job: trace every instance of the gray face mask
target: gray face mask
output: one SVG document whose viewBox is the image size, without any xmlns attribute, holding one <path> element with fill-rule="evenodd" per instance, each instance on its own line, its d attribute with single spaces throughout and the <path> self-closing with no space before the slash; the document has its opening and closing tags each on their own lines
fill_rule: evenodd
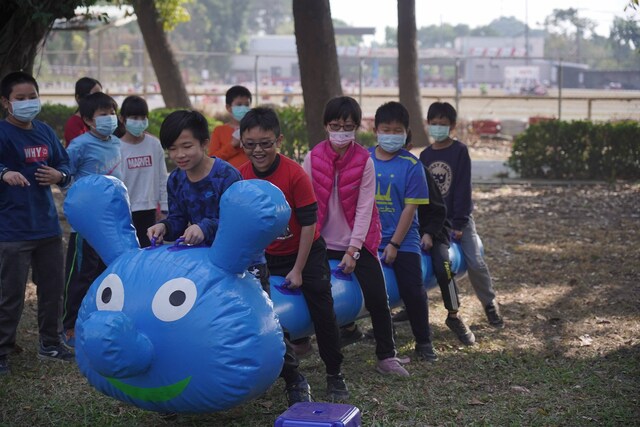
<svg viewBox="0 0 640 427">
<path fill-rule="evenodd" d="M 39 97 L 34 99 L 15 101 L 11 102 L 12 110 L 11 114 L 19 121 L 22 122 L 27 123 L 31 121 L 38 115 L 41 110 L 41 103 Z"/>
<path fill-rule="evenodd" d="M 436 142 L 440 142 L 445 140 L 448 138 L 450 130 L 450 126 L 438 125 L 429 125 L 429 134 Z"/>
</svg>

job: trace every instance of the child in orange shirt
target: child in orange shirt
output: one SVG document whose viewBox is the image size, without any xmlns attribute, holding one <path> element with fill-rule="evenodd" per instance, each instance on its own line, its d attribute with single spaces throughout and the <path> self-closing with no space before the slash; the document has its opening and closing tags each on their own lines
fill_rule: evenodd
<svg viewBox="0 0 640 427">
<path fill-rule="evenodd" d="M 251 100 L 252 100 L 251 92 L 244 86 L 232 86 L 226 93 L 225 97 L 226 109 L 231 114 L 231 119 L 229 123 L 215 127 L 212 133 L 208 152 L 209 156 L 214 156 L 228 162 L 233 166 L 237 168 L 249 160 L 244 151 L 240 145 L 239 126 L 239 122 L 250 109 Z"/>
</svg>

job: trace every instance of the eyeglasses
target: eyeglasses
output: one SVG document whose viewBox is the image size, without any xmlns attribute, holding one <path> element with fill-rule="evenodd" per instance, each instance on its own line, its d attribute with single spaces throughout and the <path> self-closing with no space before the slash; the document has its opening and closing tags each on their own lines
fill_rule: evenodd
<svg viewBox="0 0 640 427">
<path fill-rule="evenodd" d="M 356 129 L 357 125 L 352 123 L 346 124 L 333 123 L 329 123 L 328 125 L 330 130 L 333 131 L 340 131 L 341 129 L 348 132 L 352 131 Z"/>
<path fill-rule="evenodd" d="M 263 150 L 269 149 L 274 146 L 275 142 L 276 144 L 276 139 L 272 141 L 261 141 L 257 142 L 249 141 L 244 141 L 242 142 L 242 146 L 246 149 L 252 151 L 259 145 Z"/>
</svg>

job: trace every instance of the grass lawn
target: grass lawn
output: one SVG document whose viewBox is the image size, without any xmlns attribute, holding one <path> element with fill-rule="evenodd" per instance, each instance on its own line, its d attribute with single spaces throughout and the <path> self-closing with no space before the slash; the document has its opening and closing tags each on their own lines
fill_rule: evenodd
<svg viewBox="0 0 640 427">
<path fill-rule="evenodd" d="M 640 425 L 640 184 L 619 184 L 611 186 L 510 186 L 475 188 L 476 220 L 506 322 L 506 329 L 496 330 L 487 325 L 484 314 L 466 279 L 460 281 L 463 315 L 477 337 L 478 345 L 463 348 L 444 324 L 446 314 L 438 290 L 430 292 L 430 316 L 438 362 L 430 364 L 413 361 L 407 365 L 411 378 L 383 377 L 375 372 L 374 342 L 366 340 L 345 348 L 344 373 L 351 390 L 350 403 L 361 409 L 363 426 L 518 425 L 547 426 Z M 281 379 L 260 398 L 226 412 L 196 415 L 180 415 L 177 420 L 163 420 L 159 415 L 141 410 L 102 395 L 87 384 L 74 365 L 39 361 L 36 357 L 37 327 L 35 288 L 30 285 L 17 341 L 24 351 L 10 357 L 13 373 L 0 379 L 0 426 L 143 425 L 270 426 L 287 407 Z M 301 371 L 308 377 L 316 400 L 324 399 L 324 367 L 316 353 L 301 362 Z M 411 356 L 413 343 L 409 325 L 400 323 L 396 341 L 402 354 Z M 367 319 L 359 322 L 364 329 L 371 327 Z"/>
</svg>

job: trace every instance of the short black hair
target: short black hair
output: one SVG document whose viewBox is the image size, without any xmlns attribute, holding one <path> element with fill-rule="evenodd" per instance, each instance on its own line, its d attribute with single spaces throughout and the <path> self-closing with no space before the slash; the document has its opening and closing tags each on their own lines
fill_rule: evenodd
<svg viewBox="0 0 640 427">
<path fill-rule="evenodd" d="M 339 119 L 346 120 L 350 117 L 356 124 L 359 127 L 361 123 L 362 113 L 360 106 L 356 100 L 347 96 L 339 96 L 341 97 L 336 97 L 328 101 L 324 110 L 324 125 L 326 125 L 333 120 L 337 120 Z"/>
<path fill-rule="evenodd" d="M 236 85 L 228 89 L 225 95 L 225 101 L 226 105 L 231 105 L 234 100 L 239 97 L 248 97 L 251 103 L 252 97 L 251 92 L 245 87 L 240 85 Z"/>
<path fill-rule="evenodd" d="M 91 90 L 97 85 L 102 86 L 102 84 L 96 79 L 89 77 L 82 77 L 76 81 L 75 88 L 75 98 L 79 101 L 89 95 Z"/>
<path fill-rule="evenodd" d="M 149 116 L 149 111 L 147 102 L 140 96 L 133 95 L 127 97 L 123 102 L 120 111 L 120 113 L 124 118 L 134 116 Z"/>
<path fill-rule="evenodd" d="M 355 122 L 356 126 L 360 126 L 360 122 L 362 122 L 362 111 L 357 101 L 349 96 L 339 96 L 328 101 L 324 108 L 324 123 L 325 127 L 331 120 L 337 120 L 339 119 L 346 120 L 350 117 Z"/>
<path fill-rule="evenodd" d="M 207 119 L 200 112 L 189 110 L 178 110 L 169 114 L 164 120 L 161 125 L 159 136 L 162 147 L 166 149 L 170 148 L 175 142 L 184 130 L 190 130 L 195 138 L 202 144 L 209 139 L 209 131 Z"/>
<path fill-rule="evenodd" d="M 97 92 L 86 96 L 86 97 L 79 101 L 79 109 L 80 115 L 82 119 L 93 119 L 96 111 L 100 109 L 107 109 L 112 108 L 117 114 L 117 109 L 118 107 L 116 101 L 108 95 L 102 92 Z"/>
<path fill-rule="evenodd" d="M 406 131 L 409 127 L 409 114 L 407 109 L 401 103 L 393 101 L 383 104 L 376 110 L 374 122 L 376 128 L 383 123 L 388 123 L 397 122 L 402 124 Z"/>
<path fill-rule="evenodd" d="M 277 114 L 273 109 L 264 107 L 257 107 L 250 110 L 243 118 L 240 122 L 240 136 L 246 131 L 258 127 L 264 131 L 272 131 L 276 137 L 279 137 L 281 131 L 280 124 Z"/>
<path fill-rule="evenodd" d="M 427 117 L 427 121 L 440 117 L 449 119 L 450 123 L 455 125 L 457 118 L 457 113 L 454 107 L 450 104 L 446 102 L 435 102 L 430 105 L 428 110 Z"/>
<path fill-rule="evenodd" d="M 14 86 L 23 83 L 29 83 L 34 85 L 37 93 L 39 93 L 39 87 L 35 79 L 30 74 L 20 71 L 7 74 L 0 83 L 0 96 L 9 99 Z"/>
</svg>

